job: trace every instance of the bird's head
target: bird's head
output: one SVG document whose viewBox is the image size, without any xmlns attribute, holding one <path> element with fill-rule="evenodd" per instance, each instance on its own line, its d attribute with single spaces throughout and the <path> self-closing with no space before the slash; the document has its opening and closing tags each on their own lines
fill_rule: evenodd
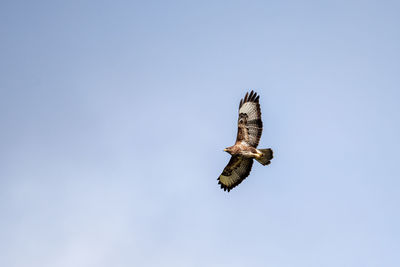
<svg viewBox="0 0 400 267">
<path fill-rule="evenodd" d="M 224 149 L 224 151 L 230 154 L 232 154 L 232 148 L 230 147 L 228 147 Z"/>
</svg>

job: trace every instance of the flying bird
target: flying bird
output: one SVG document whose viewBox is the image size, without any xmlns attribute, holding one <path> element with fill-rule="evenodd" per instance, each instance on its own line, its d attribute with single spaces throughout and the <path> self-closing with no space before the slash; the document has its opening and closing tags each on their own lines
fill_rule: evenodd
<svg viewBox="0 0 400 267">
<path fill-rule="evenodd" d="M 231 158 L 229 162 L 218 179 L 222 189 L 229 191 L 241 183 L 250 173 L 253 163 L 253 159 L 255 159 L 264 166 L 270 164 L 270 161 L 273 157 L 273 153 L 272 149 L 257 149 L 262 132 L 263 124 L 261 118 L 261 113 L 259 101 L 259 95 L 251 90 L 250 94 L 247 92 L 244 98 L 240 100 L 239 108 L 238 129 L 236 142 L 233 146 L 225 148 L 224 151 L 230 154 Z"/>
</svg>

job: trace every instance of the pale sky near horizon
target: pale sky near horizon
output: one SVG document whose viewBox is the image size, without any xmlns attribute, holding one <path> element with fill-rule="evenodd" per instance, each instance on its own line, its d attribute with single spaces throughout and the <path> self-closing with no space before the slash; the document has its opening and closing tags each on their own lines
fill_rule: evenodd
<svg viewBox="0 0 400 267">
<path fill-rule="evenodd" d="M 161 266 L 388 267 L 400 267 L 400 172 L 399 167 L 400 101 L 400 3 L 395 1 L 46 1 L 1 1 L 0 6 L 0 219 L 0 266 L 15 267 Z M 265 167 L 255 163 L 249 177 L 229 194 L 218 187 L 217 178 L 230 158 L 222 149 L 234 143 L 237 129 L 237 110 L 240 99 L 252 88 L 259 93 L 264 125 L 260 148 L 273 147 L 275 157 L 270 165 Z"/>
</svg>

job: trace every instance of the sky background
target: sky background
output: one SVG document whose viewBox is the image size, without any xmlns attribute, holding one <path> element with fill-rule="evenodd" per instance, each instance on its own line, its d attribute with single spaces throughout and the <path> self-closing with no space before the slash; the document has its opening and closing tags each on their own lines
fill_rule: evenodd
<svg viewBox="0 0 400 267">
<path fill-rule="evenodd" d="M 6 267 L 38 266 L 43 267 L 170 266 L 379 267 L 400 267 L 400 172 L 399 168 L 400 134 L 400 3 L 396 1 L 53 1 L 17 1 L 0 2 L 0 265 Z M 275 158 L 267 168 L 255 163 L 251 175 L 229 194 L 217 186 L 217 178 L 229 160 L 229 155 L 221 150 L 235 142 L 237 127 L 237 110 L 240 99 L 252 88 L 260 94 L 264 125 L 260 148 L 273 147 Z"/>
</svg>

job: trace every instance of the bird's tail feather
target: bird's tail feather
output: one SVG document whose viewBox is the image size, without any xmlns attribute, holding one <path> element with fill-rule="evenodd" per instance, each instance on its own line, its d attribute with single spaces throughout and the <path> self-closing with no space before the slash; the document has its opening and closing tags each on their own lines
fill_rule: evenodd
<svg viewBox="0 0 400 267">
<path fill-rule="evenodd" d="M 258 162 L 265 166 L 266 165 L 270 164 L 270 161 L 273 157 L 273 153 L 272 149 L 268 148 L 269 149 L 258 149 L 261 153 L 262 151 L 262 156 L 258 158 L 255 158 Z"/>
</svg>

